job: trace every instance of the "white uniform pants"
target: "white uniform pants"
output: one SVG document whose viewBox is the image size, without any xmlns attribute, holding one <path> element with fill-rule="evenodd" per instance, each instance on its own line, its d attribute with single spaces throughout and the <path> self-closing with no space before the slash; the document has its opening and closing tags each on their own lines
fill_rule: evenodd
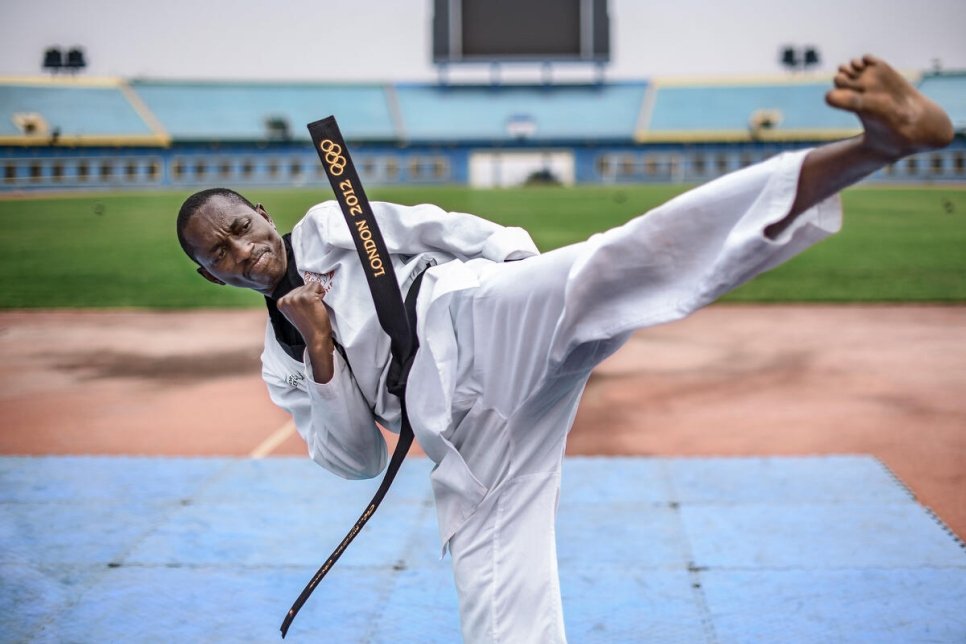
<svg viewBox="0 0 966 644">
<path fill-rule="evenodd" d="M 565 440 L 591 369 L 623 344 L 633 330 L 681 318 L 762 271 L 772 267 L 837 229 L 840 215 L 836 199 L 803 214 L 777 241 L 764 238 L 763 227 L 785 216 L 794 198 L 803 152 L 783 155 L 698 188 L 631 222 L 581 243 L 521 261 L 487 266 L 481 275 L 481 286 L 454 300 L 451 310 L 459 344 L 459 383 L 454 400 L 458 421 L 447 436 L 488 492 L 478 509 L 449 542 L 459 597 L 463 637 L 466 642 L 547 643 L 565 641 L 556 558 L 554 525 Z"/>
</svg>

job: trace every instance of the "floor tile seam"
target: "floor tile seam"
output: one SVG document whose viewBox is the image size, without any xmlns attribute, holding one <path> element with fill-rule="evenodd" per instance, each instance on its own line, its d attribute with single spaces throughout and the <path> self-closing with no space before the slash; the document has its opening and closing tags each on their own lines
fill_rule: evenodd
<svg viewBox="0 0 966 644">
<path fill-rule="evenodd" d="M 126 564 L 120 563 L 116 565 L 112 562 L 107 564 L 100 563 L 94 564 L 45 564 L 45 568 L 62 569 L 66 568 L 77 569 L 87 569 L 91 571 L 90 575 L 84 578 L 82 584 L 78 584 L 78 593 L 56 609 L 52 611 L 32 629 L 25 641 L 31 642 L 40 640 L 43 632 L 47 627 L 52 626 L 59 622 L 62 617 L 67 614 L 77 606 L 107 577 L 114 571 L 124 568 L 143 568 L 147 569 L 170 568 L 182 568 L 182 566 L 170 566 L 166 565 L 150 566 L 142 566 L 135 564 Z M 252 566 L 241 566 L 233 564 L 226 564 L 223 568 L 231 570 L 246 570 L 263 568 L 267 570 L 276 570 L 293 566 L 280 566 L 275 564 Z M 195 566 L 199 569 L 209 569 L 217 567 L 205 565 Z"/>
<path fill-rule="evenodd" d="M 669 500 L 668 506 L 675 518 L 681 543 L 680 547 L 684 562 L 684 570 L 687 571 L 692 601 L 700 617 L 702 631 L 708 644 L 717 644 L 719 640 L 716 630 L 711 610 L 706 597 L 700 576 L 700 572 L 696 569 L 694 548 L 683 517 L 674 478 L 670 468 L 670 461 L 666 460 L 659 461 L 659 469 Z"/>
<path fill-rule="evenodd" d="M 215 472 L 205 478 L 191 494 L 177 501 L 162 506 L 158 517 L 140 534 L 129 542 L 128 547 L 122 550 L 107 564 L 111 568 L 113 563 L 118 565 L 113 567 L 123 566 L 125 560 L 143 543 L 151 536 L 159 531 L 160 527 L 167 523 L 184 508 L 190 506 L 193 498 L 203 489 L 222 476 L 230 468 L 230 463 L 222 463 Z"/>
<path fill-rule="evenodd" d="M 681 538 L 679 545 L 680 549 L 679 552 L 687 565 L 693 565 L 694 557 L 694 549 L 687 531 L 687 527 L 680 512 L 681 508 L 673 478 L 668 470 L 666 462 L 662 464 L 659 470 L 669 500 L 665 507 L 670 510 L 675 521 L 677 531 Z"/>
<path fill-rule="evenodd" d="M 23 641 L 28 642 L 37 641 L 42 630 L 48 626 L 57 622 L 62 615 L 67 613 L 80 603 L 84 596 L 94 588 L 100 580 L 108 573 L 107 567 L 104 563 L 90 564 L 49 564 L 45 563 L 38 565 L 27 565 L 27 567 L 38 570 L 46 575 L 56 575 L 56 573 L 68 571 L 85 573 L 76 583 L 76 592 L 62 604 L 53 609 L 29 631 L 29 636 Z M 5 562 L 0 562 L 0 569 L 4 568 Z"/>
<path fill-rule="evenodd" d="M 315 511 L 319 510 L 320 501 L 343 503 L 343 501 L 331 499 L 315 499 L 293 502 L 290 498 L 283 501 L 275 500 L 232 500 L 227 498 L 221 499 L 216 497 L 215 499 L 206 499 L 198 501 L 194 501 L 189 505 L 200 507 L 245 506 L 283 506 L 296 510 L 305 509 Z M 386 505 L 415 506 L 424 506 L 424 500 L 394 500 L 394 502 Z M 369 499 L 361 499 L 358 506 L 364 509 Z"/>
<path fill-rule="evenodd" d="M 900 487 L 919 505 L 924 508 L 928 514 L 939 526 L 946 533 L 966 552 L 966 541 L 953 531 L 950 527 L 932 508 L 921 501 L 909 485 L 880 458 L 875 456 L 876 461 L 889 477 Z"/>
<path fill-rule="evenodd" d="M 842 460 L 870 460 L 874 457 L 868 453 L 858 452 L 838 452 L 834 453 L 808 453 L 764 455 L 740 454 L 694 455 L 689 454 L 667 455 L 642 454 L 638 455 L 620 454 L 569 454 L 565 456 L 565 462 L 600 461 L 628 461 L 665 462 L 671 464 L 677 462 L 724 461 L 722 462 L 749 461 L 794 460 L 803 461 Z"/>
<path fill-rule="evenodd" d="M 562 499 L 560 506 L 564 509 L 575 509 L 602 508 L 622 510 L 666 508 L 679 506 L 696 507 L 775 506 L 834 506 L 853 505 L 879 507 L 886 506 L 906 507 L 910 505 L 923 508 L 931 513 L 935 512 L 931 508 L 915 500 L 875 501 L 850 500 L 818 501 L 813 500 L 803 501 L 774 500 L 762 501 L 753 500 L 729 501 L 702 500 L 662 501 L 625 501 L 603 502 L 577 501 Z M 161 500 L 147 499 L 142 496 L 134 496 L 127 498 L 94 498 L 43 500 L 0 500 L 0 506 L 24 506 L 39 505 L 62 506 L 118 506 L 128 504 L 133 501 L 145 504 L 192 506 L 273 505 L 278 506 L 280 501 L 262 500 L 239 501 L 226 497 L 212 497 L 187 503 L 183 497 L 171 497 Z M 321 499 L 296 500 L 285 499 L 285 506 L 299 507 L 306 506 L 315 508 Z M 427 501 L 412 499 L 395 499 L 392 505 L 413 506 L 424 506 Z"/>
<path fill-rule="evenodd" d="M 414 567 L 406 561 L 413 558 L 409 555 L 421 544 L 419 530 L 417 529 L 410 532 L 402 554 L 404 559 L 397 562 L 391 567 L 392 571 L 385 587 L 380 589 L 377 606 L 386 606 L 391 594 L 396 587 L 399 579 L 406 571 L 417 570 L 421 567 Z M 385 617 L 385 611 L 376 611 L 374 617 L 369 623 L 365 638 L 366 642 L 373 641 L 379 633 L 383 632 L 383 621 Z M 416 525 L 418 526 L 427 519 L 434 509 L 434 505 L 423 502 Z"/>
<path fill-rule="evenodd" d="M 650 563 L 638 564 L 634 562 L 625 561 L 621 562 L 584 564 L 580 566 L 570 566 L 568 560 L 560 560 L 559 565 L 560 571 L 569 574 L 608 572 L 636 573 L 641 572 L 679 572 L 688 571 L 694 562 L 682 561 L 665 564 L 656 564 Z"/>
<path fill-rule="evenodd" d="M 560 570 L 569 574 L 607 572 L 678 572 L 692 569 L 702 572 L 797 571 L 939 570 L 966 571 L 966 562 L 959 564 L 934 564 L 930 563 L 901 565 L 852 565 L 848 566 L 770 565 L 764 566 L 700 565 L 685 561 L 663 564 L 624 562 L 584 564 L 572 567 L 567 559 L 561 559 Z M 288 569 L 294 571 L 307 570 L 307 564 L 282 562 L 276 563 L 199 562 L 179 563 L 163 563 L 135 562 L 118 564 L 98 562 L 47 562 L 31 563 L 20 560 L 0 560 L 0 567 L 26 567 L 48 572 L 59 570 L 91 571 L 131 569 L 207 569 L 244 570 L 269 570 Z M 400 573 L 423 570 L 439 571 L 438 561 L 430 564 L 408 565 L 404 568 L 398 568 L 393 564 L 340 564 L 340 569 L 347 570 L 377 572 L 392 570 Z"/>
<path fill-rule="evenodd" d="M 872 454 L 860 452 L 836 452 L 832 453 L 798 453 L 765 455 L 745 454 L 718 454 L 714 455 L 686 454 L 655 456 L 657 455 L 629 456 L 612 456 L 608 458 L 621 458 L 646 460 L 650 459 L 657 460 L 662 460 L 672 465 L 676 462 L 698 462 L 703 461 L 714 462 L 755 461 L 759 462 L 789 460 L 806 461 L 823 461 L 842 460 L 867 461 L 873 458 Z"/>
<path fill-rule="evenodd" d="M 185 499 L 172 497 L 163 500 L 147 499 L 142 496 L 135 496 L 130 498 L 119 499 L 115 497 L 100 499 L 93 498 L 83 499 L 40 501 L 6 501 L 0 500 L 0 508 L 7 506 L 17 506 L 21 507 L 36 506 L 109 507 L 115 506 L 120 507 L 130 506 L 134 502 L 146 506 L 156 506 L 160 507 L 175 506 L 183 506 Z"/>
<path fill-rule="evenodd" d="M 907 500 L 884 502 L 873 502 L 859 503 L 851 501 L 812 502 L 802 503 L 772 502 L 695 503 L 691 502 L 683 502 L 679 505 L 681 510 L 718 508 L 722 509 L 759 508 L 784 508 L 793 507 L 800 510 L 813 509 L 845 508 L 888 509 L 899 509 L 914 508 L 923 512 L 962 550 L 966 553 L 966 542 L 953 531 L 932 508 L 921 503 L 913 497 Z"/>
<path fill-rule="evenodd" d="M 892 481 L 911 499 L 918 503 L 919 499 L 912 489 L 880 458 L 877 456 L 873 456 L 876 463 L 887 476 Z"/>
<path fill-rule="evenodd" d="M 182 454 L 174 455 L 134 453 L 128 454 L 93 454 L 89 453 L 73 454 L 0 454 L 0 465 L 4 461 L 27 460 L 103 460 L 107 461 L 112 460 L 171 461 L 176 460 L 195 461 L 207 460 L 219 461 L 256 460 L 230 455 Z"/>
<path fill-rule="evenodd" d="M 609 511 L 623 511 L 686 507 L 691 508 L 721 507 L 725 508 L 750 506 L 771 507 L 803 506 L 808 507 L 862 506 L 877 507 L 918 507 L 929 508 L 913 500 L 889 500 L 885 501 L 841 500 L 826 501 L 818 500 L 789 501 L 785 500 L 768 500 L 764 501 L 752 500 L 726 501 L 703 500 L 699 501 L 685 500 L 653 501 L 636 502 L 632 501 L 599 502 L 575 501 L 565 499 L 561 501 L 560 507 L 563 511 L 597 509 L 605 508 Z"/>
<path fill-rule="evenodd" d="M 408 566 L 403 569 L 398 569 L 395 564 L 336 564 L 340 569 L 345 570 L 374 572 L 383 572 L 391 570 L 395 573 L 400 573 L 414 570 L 433 569 L 437 569 L 437 566 L 424 565 Z M 289 563 L 281 563 L 279 564 L 250 564 L 245 567 L 258 568 L 285 568 L 293 570 L 301 570 L 305 571 L 309 568 L 305 565 Z"/>
<path fill-rule="evenodd" d="M 92 579 L 117 570 L 191 570 L 250 571 L 263 570 L 272 571 L 281 570 L 293 572 L 306 572 L 306 582 L 312 577 L 311 564 L 281 563 L 267 563 L 241 564 L 232 562 L 218 563 L 209 562 L 199 563 L 124 563 L 117 565 L 112 563 L 56 562 L 45 562 L 35 565 L 26 564 L 22 561 L 12 562 L 0 561 L 0 570 L 11 564 L 51 573 L 57 570 L 65 570 L 90 573 L 92 578 L 84 581 L 96 582 L 100 579 Z M 345 571 L 375 573 L 390 571 L 401 573 L 410 571 L 429 570 L 437 570 L 437 566 L 414 566 L 399 570 L 391 565 L 379 565 L 347 564 L 339 568 Z"/>
<path fill-rule="evenodd" d="M 103 505 L 115 505 L 145 499 L 143 494 L 132 494 L 102 498 L 91 497 L 78 499 L 58 500 L 8 500 L 0 499 L 0 504 L 25 505 L 57 504 L 86 505 L 94 504 Z M 172 496 L 160 503 L 172 503 L 184 505 L 186 500 L 198 495 L 226 472 L 234 463 L 233 459 L 219 457 L 210 459 L 213 466 L 217 466 L 216 470 L 204 474 L 193 489 L 187 491 L 187 496 Z M 171 458 L 161 457 L 146 457 L 134 457 L 148 461 L 154 461 L 158 460 L 169 461 L 181 460 L 182 457 Z M 90 460 L 105 459 L 132 458 L 132 457 L 104 456 L 89 456 Z M 144 502 L 151 503 L 155 499 L 148 498 Z M 40 458 L 63 458 L 61 457 L 36 457 Z M 199 459 L 208 457 L 192 457 Z"/>
<path fill-rule="evenodd" d="M 158 533 L 161 527 L 170 521 L 185 508 L 195 505 L 195 499 L 213 484 L 227 476 L 230 471 L 239 459 L 219 459 L 217 463 L 218 467 L 213 472 L 201 479 L 196 487 L 185 497 L 162 506 L 162 511 L 168 506 L 166 510 L 161 512 L 156 520 L 137 537 L 132 540 L 127 548 L 123 549 L 112 561 L 108 563 L 108 567 L 122 567 L 126 559 L 154 534 Z"/>
<path fill-rule="evenodd" d="M 285 499 L 286 504 L 293 506 L 305 506 L 311 509 L 317 509 L 320 502 L 333 501 L 334 499 L 327 499 L 322 496 L 311 497 L 305 496 L 294 496 Z M 209 496 L 197 503 L 206 505 L 239 504 L 238 501 L 229 496 L 216 494 Z M 426 503 L 426 496 L 419 498 L 396 497 L 390 492 L 387 496 L 387 503 L 410 505 L 422 504 Z M 358 500 L 360 508 L 364 508 L 378 488 L 379 481 L 375 479 L 369 479 L 372 486 L 368 493 L 363 493 Z M 307 459 L 299 457 L 284 457 L 296 462 L 301 463 Z M 255 501 L 259 503 L 278 505 L 278 501 Z M 236 461 L 263 461 L 266 459 L 236 459 Z M 341 503 L 345 501 L 342 499 L 335 499 Z M 321 474 L 325 472 L 317 468 Z M 237 462 L 230 464 L 236 466 Z M 305 491 L 300 494 L 307 494 Z"/>
<path fill-rule="evenodd" d="M 769 565 L 765 566 L 743 566 L 703 565 L 695 566 L 695 569 L 701 572 L 722 572 L 726 573 L 733 572 L 824 572 L 861 571 L 910 571 L 939 570 L 966 571 L 966 561 L 962 564 L 944 564 L 888 565 L 874 564 L 876 565 L 824 566 L 792 565 L 784 566 Z"/>
<path fill-rule="evenodd" d="M 764 501 L 749 500 L 727 501 L 694 501 L 682 500 L 677 502 L 680 507 L 704 508 L 709 507 L 786 507 L 790 506 L 801 507 L 817 507 L 866 506 L 875 508 L 886 507 L 926 507 L 912 499 L 878 501 L 870 500 L 866 501 L 856 500 L 813 500 L 803 501 L 781 499 Z"/>
<path fill-rule="evenodd" d="M 88 564 L 84 562 L 60 561 L 44 561 L 42 565 L 59 567 L 73 565 L 81 566 L 86 565 L 108 568 L 116 568 L 123 564 L 124 559 L 130 555 L 143 541 L 153 534 L 179 510 L 184 504 L 178 501 L 166 501 L 164 502 L 145 502 L 143 506 L 156 510 L 157 517 L 151 520 L 145 528 L 135 534 L 128 544 L 118 549 L 108 562 L 92 562 Z M 73 506 L 105 507 L 103 503 L 93 503 L 89 504 L 69 504 Z M 0 553 L 0 565 L 15 563 L 19 560 L 6 560 Z M 33 507 L 47 504 L 17 504 L 27 507 Z M 59 503 L 49 505 L 60 506 L 67 504 Z M 121 504 L 122 507 L 128 504 Z"/>
<path fill-rule="evenodd" d="M 582 510 L 591 509 L 605 509 L 609 511 L 612 509 L 640 509 L 667 508 L 675 505 L 674 501 L 661 500 L 649 501 L 610 501 L 606 500 L 598 501 L 574 501 L 569 499 L 564 496 L 560 502 L 559 507 L 563 509 L 578 509 Z"/>
<path fill-rule="evenodd" d="M 286 569 L 294 571 L 307 571 L 312 564 L 303 564 L 286 562 L 276 563 L 199 562 L 183 563 L 163 563 L 137 562 L 117 564 L 71 562 L 46 562 L 33 566 L 19 562 L 6 562 L 0 561 L 0 568 L 13 565 L 47 569 L 57 568 L 62 569 L 118 570 L 141 569 L 150 570 L 173 569 L 209 569 L 232 570 L 273 570 Z M 378 572 L 395 569 L 393 565 L 381 565 L 347 564 L 338 566 L 344 570 Z M 416 570 L 424 568 L 424 566 L 413 566 L 404 570 Z M 311 576 L 310 571 L 307 575 L 307 579 Z"/>
<path fill-rule="evenodd" d="M 61 571 L 82 570 L 99 570 L 108 565 L 102 562 L 55 562 L 53 563 L 21 560 L 0 560 L 0 567 L 20 567 L 29 568 L 44 573 L 56 573 Z"/>
<path fill-rule="evenodd" d="M 39 640 L 42 633 L 48 626 L 52 626 L 59 622 L 61 617 L 67 614 L 82 602 L 82 601 L 104 578 L 110 574 L 111 566 L 102 563 L 90 566 L 91 574 L 83 580 L 83 584 L 78 584 L 77 593 L 62 605 L 55 610 L 51 611 L 49 615 L 32 629 L 26 641 L 33 642 Z M 59 564 L 55 564 L 56 568 L 61 568 Z"/>
<path fill-rule="evenodd" d="M 203 496 L 204 492 L 217 482 L 223 479 L 233 470 L 238 467 L 238 462 L 249 459 L 233 458 L 235 459 L 226 459 L 220 468 L 204 479 L 188 497 L 194 504 L 194 500 Z"/>
</svg>

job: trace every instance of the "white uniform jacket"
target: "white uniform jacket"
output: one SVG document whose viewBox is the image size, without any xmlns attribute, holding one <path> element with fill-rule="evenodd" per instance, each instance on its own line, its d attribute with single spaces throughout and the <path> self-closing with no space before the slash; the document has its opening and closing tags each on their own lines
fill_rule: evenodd
<svg viewBox="0 0 966 644">
<path fill-rule="evenodd" d="M 335 375 L 326 385 L 314 382 L 307 351 L 302 364 L 289 357 L 276 341 L 271 324 L 267 324 L 261 371 L 273 401 L 291 414 L 313 460 L 338 475 L 351 479 L 374 477 L 387 465 L 386 445 L 374 421 L 397 433 L 400 428 L 401 411 L 398 400 L 386 390 L 391 342 L 378 323 L 363 267 L 337 202 L 330 201 L 314 206 L 294 228 L 291 239 L 297 266 L 304 280 L 322 282 L 335 339 L 344 349 L 349 364 L 335 351 Z M 404 296 L 416 275 L 428 266 L 447 264 L 447 291 L 473 287 L 476 283 L 473 270 L 459 270 L 463 261 L 498 262 L 538 254 L 533 241 L 523 228 L 501 226 L 472 215 L 447 212 L 433 205 L 404 206 L 374 201 L 372 205 Z M 422 431 L 416 438 L 438 464 L 444 455 Z M 412 382 L 409 399 L 422 400 L 437 393 Z M 425 310 L 425 298 L 420 297 L 420 308 Z M 432 280 L 426 275 L 424 287 Z"/>
</svg>

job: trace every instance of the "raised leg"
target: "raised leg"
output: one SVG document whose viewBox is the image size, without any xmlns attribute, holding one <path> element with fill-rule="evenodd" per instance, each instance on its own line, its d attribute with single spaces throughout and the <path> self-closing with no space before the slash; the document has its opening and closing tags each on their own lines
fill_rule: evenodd
<svg viewBox="0 0 966 644">
<path fill-rule="evenodd" d="M 835 193 L 853 184 L 886 165 L 911 154 L 946 146 L 951 142 L 954 132 L 950 120 L 942 108 L 924 96 L 888 64 L 873 56 L 867 55 L 840 67 L 834 81 L 835 88 L 827 93 L 826 100 L 831 106 L 855 113 L 862 123 L 865 132 L 857 137 L 819 147 L 808 154 L 802 166 L 796 197 L 788 217 L 767 227 L 766 236 L 775 239 L 800 214 Z"/>
</svg>

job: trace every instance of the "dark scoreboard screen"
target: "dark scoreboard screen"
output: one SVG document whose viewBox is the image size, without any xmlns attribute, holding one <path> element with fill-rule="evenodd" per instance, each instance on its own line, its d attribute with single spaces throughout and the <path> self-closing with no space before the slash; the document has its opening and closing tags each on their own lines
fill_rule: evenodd
<svg viewBox="0 0 966 644">
<path fill-rule="evenodd" d="M 604 62 L 609 60 L 609 22 L 606 0 L 434 0 L 433 49 L 435 63 L 525 61 L 575 61 Z"/>
</svg>

